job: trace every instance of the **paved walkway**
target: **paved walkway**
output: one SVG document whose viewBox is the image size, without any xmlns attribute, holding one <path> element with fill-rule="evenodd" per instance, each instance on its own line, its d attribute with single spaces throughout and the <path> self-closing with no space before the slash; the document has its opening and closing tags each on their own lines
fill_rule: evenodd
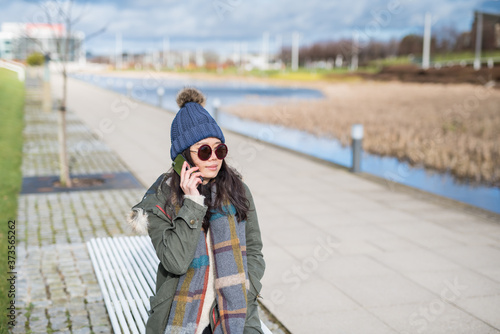
<svg viewBox="0 0 500 334">
<path fill-rule="evenodd" d="M 242 136 L 226 132 L 230 162 L 241 171 L 254 194 L 264 241 L 264 251 L 267 267 L 263 283 L 263 302 L 292 333 L 500 333 L 500 222 L 497 217 L 486 219 L 455 206 L 435 203 L 432 196 L 418 196 L 411 192 L 395 190 L 380 182 L 374 182 L 352 174 L 341 168 L 335 168 Z M 169 148 L 169 129 L 174 114 L 124 98 L 118 94 L 70 79 L 68 107 L 92 129 L 120 158 L 146 187 L 170 167 Z M 150 80 L 143 82 L 145 86 L 152 84 Z M 274 127 L 267 131 L 280 131 Z"/>
</svg>

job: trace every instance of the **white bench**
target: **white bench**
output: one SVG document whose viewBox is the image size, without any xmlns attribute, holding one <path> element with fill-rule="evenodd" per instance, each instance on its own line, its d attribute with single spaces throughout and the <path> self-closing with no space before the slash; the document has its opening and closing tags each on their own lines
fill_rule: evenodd
<svg viewBox="0 0 500 334">
<path fill-rule="evenodd" d="M 148 236 L 135 236 L 131 237 L 117 237 L 95 238 L 87 242 L 87 246 L 90 256 L 104 299 L 114 333 L 145 333 L 145 325 L 148 318 L 149 302 L 149 296 L 154 295 L 157 266 L 159 262 L 154 249 Z M 261 322 L 264 334 L 272 334 L 265 324 Z"/>
</svg>

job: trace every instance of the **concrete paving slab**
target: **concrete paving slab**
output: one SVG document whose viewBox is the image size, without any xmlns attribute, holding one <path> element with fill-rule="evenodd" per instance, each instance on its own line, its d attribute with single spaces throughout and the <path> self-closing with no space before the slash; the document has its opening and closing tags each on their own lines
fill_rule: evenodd
<svg viewBox="0 0 500 334">
<path fill-rule="evenodd" d="M 490 221 L 484 221 L 476 219 L 472 217 L 467 217 L 471 219 L 461 220 L 442 220 L 435 222 L 438 224 L 451 230 L 467 234 L 472 233 L 483 233 L 489 235 L 493 234 L 494 235 L 500 236 L 500 232 L 498 230 L 498 224 L 494 223 Z"/>
<path fill-rule="evenodd" d="M 311 259 L 317 260 L 319 268 L 330 266 L 327 261 L 332 258 L 339 258 L 340 256 L 336 248 L 335 244 L 331 247 L 326 246 L 328 245 L 326 238 L 317 244 L 315 245 L 309 245 L 303 244 L 288 246 L 285 249 L 287 253 L 292 255 L 296 259 L 296 263 L 300 264 L 304 262 L 311 261 Z"/>
<path fill-rule="evenodd" d="M 273 222 L 268 224 L 264 224 L 260 229 L 268 231 L 272 234 L 276 233 L 278 234 L 284 229 L 304 229 L 304 220 L 303 218 L 290 213 L 286 212 L 282 214 L 277 214 L 275 210 L 262 212 L 259 206 L 259 212 L 258 214 L 259 220 Z"/>
<path fill-rule="evenodd" d="M 352 212 L 355 211 L 366 212 L 387 211 L 388 206 L 375 201 L 366 201 L 366 198 L 358 198 L 354 200 L 350 200 L 348 201 L 343 198 L 340 200 L 332 203 L 334 206 L 339 207 Z M 366 203 L 366 205 L 363 205 L 363 209 L 359 208 L 359 203 Z"/>
<path fill-rule="evenodd" d="M 414 196 L 402 193 L 398 191 L 389 191 L 386 187 L 386 189 L 377 190 L 373 191 L 366 191 L 362 193 L 363 197 L 382 203 L 388 203 L 392 204 L 395 202 L 401 202 L 402 206 L 407 202 L 414 202 Z M 401 203 L 395 203 L 399 205 Z"/>
<path fill-rule="evenodd" d="M 460 247 L 464 245 L 462 243 L 451 236 L 445 235 L 426 235 L 424 236 L 416 237 L 412 239 L 414 243 L 428 249 L 434 249 L 454 247 Z"/>
<path fill-rule="evenodd" d="M 500 245 L 500 231 L 496 230 L 492 230 L 487 232 L 487 236 L 490 238 L 492 238 L 499 241 L 496 245 Z"/>
<path fill-rule="evenodd" d="M 300 262 L 280 246 L 269 244 L 265 246 L 266 252 L 264 256 L 266 261 L 266 272 L 268 276 L 265 284 L 273 284 L 278 285 L 283 284 L 282 273 L 289 271 L 296 267 L 300 266 Z M 269 266 L 268 263 L 273 263 L 273 266 Z"/>
<path fill-rule="evenodd" d="M 357 217 L 352 213 L 336 208 L 331 208 L 329 213 L 318 214 L 314 213 L 308 213 L 302 220 L 312 224 L 320 228 L 326 232 L 334 231 L 338 226 L 365 226 L 370 224 L 366 221 Z"/>
<path fill-rule="evenodd" d="M 411 214 L 389 206 L 386 210 L 384 210 L 382 215 L 380 214 L 380 210 L 374 210 L 360 209 L 355 207 L 351 209 L 350 213 L 368 222 L 375 223 L 398 223 L 402 222 L 419 224 L 418 223 L 423 220 Z M 363 203 L 367 199 L 362 199 L 357 203 Z"/>
<path fill-rule="evenodd" d="M 454 210 L 447 208 L 443 208 L 440 210 L 435 210 L 427 212 L 428 211 L 417 212 L 416 215 L 424 219 L 424 220 L 431 221 L 439 223 L 449 222 L 453 223 L 459 221 L 482 221 L 483 219 L 475 216 Z"/>
<path fill-rule="evenodd" d="M 339 254 L 348 255 L 355 255 L 366 254 L 364 255 L 379 253 L 384 252 L 380 248 L 373 245 L 370 241 L 354 240 L 345 241 L 341 242 L 337 249 L 336 249 Z"/>
<path fill-rule="evenodd" d="M 500 283 L 493 280 L 485 276 L 468 269 L 462 269 L 460 270 L 456 270 L 441 272 L 430 272 L 408 273 L 404 275 L 421 286 L 439 295 L 445 290 L 449 290 L 454 294 L 458 295 L 462 298 L 488 296 L 500 294 Z"/>
<path fill-rule="evenodd" d="M 426 302 L 431 300 L 436 297 L 427 290 L 414 283 L 410 280 L 398 274 L 378 276 L 362 276 L 340 277 L 333 277 L 329 279 L 337 288 L 361 305 L 366 308 L 390 306 Z"/>
<path fill-rule="evenodd" d="M 410 334 L 426 333 L 433 334 L 441 334 L 445 333 L 464 334 L 474 333 L 489 334 L 498 334 L 500 331 L 492 327 L 483 321 L 464 311 L 439 299 L 434 299 L 427 303 L 395 306 L 369 309 L 373 314 L 393 328 L 399 333 Z"/>
<path fill-rule="evenodd" d="M 305 317 L 318 313 L 341 311 L 357 310 L 361 309 L 360 305 L 347 296 L 328 282 L 316 277 L 304 275 L 303 278 L 290 271 L 285 278 L 285 284 L 274 285 L 270 285 L 265 288 L 266 295 L 271 296 L 269 303 L 269 308 L 272 312 L 278 310 L 284 317 L 283 321 L 288 327 L 287 320 L 297 317 Z M 293 333 L 298 332 L 303 332 L 305 328 L 289 328 Z M 273 298 L 278 290 L 283 292 L 283 298 Z M 295 303 L 295 298 L 300 298 L 301 302 L 300 304 Z M 326 298 L 310 298 L 314 296 L 323 296 Z M 296 296 L 292 298 L 292 294 Z"/>
<path fill-rule="evenodd" d="M 458 263 L 465 267 L 473 269 L 483 267 L 500 267 L 500 249 L 492 247 L 486 246 L 468 246 L 464 247 L 457 247 L 442 249 L 437 250 L 437 252 L 457 263 Z"/>
<path fill-rule="evenodd" d="M 456 302 L 458 306 L 478 318 L 482 320 L 493 327 L 500 328 L 500 318 L 499 314 L 500 306 L 500 293 L 493 295 L 480 297 L 468 298 L 461 298 Z"/>
<path fill-rule="evenodd" d="M 437 211 L 441 210 L 441 207 L 435 204 L 431 203 L 427 203 L 423 201 L 413 201 L 401 200 L 396 203 L 390 203 L 392 207 L 402 211 L 410 212 L 411 213 L 429 212 Z"/>
<path fill-rule="evenodd" d="M 403 221 L 391 220 L 378 225 L 387 231 L 395 235 L 406 238 L 413 239 L 422 237 L 437 236 L 444 236 L 449 234 L 449 230 L 435 223 L 423 220 Z"/>
<path fill-rule="evenodd" d="M 446 236 L 451 239 L 455 240 L 465 246 L 472 246 L 470 247 L 479 246 L 486 246 L 494 248 L 499 245 L 499 241 L 495 237 L 494 235 L 488 234 L 476 233 L 472 232 L 470 233 L 451 233 Z"/>
<path fill-rule="evenodd" d="M 474 270 L 479 273 L 495 281 L 500 283 L 500 267 L 496 266 L 492 266 L 494 267 L 485 267 L 475 268 Z"/>
<path fill-rule="evenodd" d="M 302 202 L 303 203 L 297 202 L 296 205 L 291 205 L 287 203 L 283 206 L 282 206 L 285 210 L 297 215 L 303 216 L 307 216 L 309 213 L 314 214 L 328 214 L 332 215 L 336 211 L 340 211 L 334 209 L 341 209 L 334 207 L 330 207 L 324 202 L 319 201 L 312 199 L 311 200 Z"/>
<path fill-rule="evenodd" d="M 343 226 L 337 226 L 332 230 L 331 234 L 343 242 L 348 241 L 371 240 L 383 238 L 389 238 L 394 236 L 383 229 L 373 225 L 367 225 Z"/>
<path fill-rule="evenodd" d="M 309 227 L 305 229 L 302 227 L 298 228 L 287 228 L 273 233 L 270 237 L 274 242 L 279 244 L 285 247 L 297 245 L 309 245 L 313 246 L 318 244 L 319 240 L 325 239 L 329 235 L 325 235 L 325 232 L 317 228 L 313 227 Z M 330 236 L 334 239 L 335 239 L 335 236 Z"/>
<path fill-rule="evenodd" d="M 369 243 L 380 249 L 384 252 L 388 252 L 389 253 L 393 252 L 406 251 L 416 250 L 422 248 L 412 241 L 402 238 L 394 236 L 395 237 L 383 238 L 374 240 L 370 240 Z"/>
<path fill-rule="evenodd" d="M 401 273 L 416 272 L 438 271 L 457 270 L 461 268 L 460 266 L 452 260 L 428 250 L 422 249 L 417 250 L 403 251 L 393 253 L 383 253 L 373 254 L 372 257 L 381 263 Z"/>
<path fill-rule="evenodd" d="M 333 278 L 367 277 L 374 276 L 389 276 L 395 274 L 395 271 L 390 269 L 369 257 L 370 256 L 358 255 L 354 255 L 350 256 L 338 256 L 329 258 L 319 267 L 317 271 L 320 276 L 329 282 Z"/>
<path fill-rule="evenodd" d="M 308 322 L 310 333 L 347 334 L 364 334 L 368 333 L 373 334 L 395 334 L 396 332 L 375 316 L 365 310 L 357 310 L 353 311 L 338 311 L 334 313 L 330 312 L 325 312 L 308 315 Z M 296 317 L 289 320 L 290 328 L 304 328 L 303 320 L 301 317 Z M 328 318 L 328 322 L 324 320 Z"/>
</svg>

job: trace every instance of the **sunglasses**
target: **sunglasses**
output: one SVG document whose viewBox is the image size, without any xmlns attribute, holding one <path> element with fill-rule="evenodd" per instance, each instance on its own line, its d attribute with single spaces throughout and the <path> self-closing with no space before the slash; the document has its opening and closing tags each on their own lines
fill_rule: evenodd
<svg viewBox="0 0 500 334">
<path fill-rule="evenodd" d="M 212 155 L 212 149 L 209 145 L 205 144 L 201 146 L 200 146 L 197 151 L 190 151 L 193 152 L 197 152 L 199 160 L 205 161 L 209 160 Z M 225 144 L 221 143 L 214 149 L 216 157 L 220 160 L 224 159 L 227 156 L 228 150 L 227 146 Z"/>
</svg>

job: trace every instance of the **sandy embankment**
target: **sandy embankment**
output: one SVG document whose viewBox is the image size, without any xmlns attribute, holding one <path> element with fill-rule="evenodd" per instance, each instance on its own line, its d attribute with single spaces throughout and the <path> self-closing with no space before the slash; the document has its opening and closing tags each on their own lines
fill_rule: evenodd
<svg viewBox="0 0 500 334">
<path fill-rule="evenodd" d="M 349 145 L 351 124 L 363 123 L 365 131 L 363 146 L 368 152 L 395 157 L 442 171 L 448 170 L 456 176 L 490 184 L 500 185 L 500 90 L 466 84 L 451 85 L 437 84 L 419 84 L 392 82 L 357 82 L 340 84 L 326 84 L 321 88 L 327 99 L 315 101 L 281 103 L 275 106 L 249 106 L 241 105 L 226 109 L 231 113 L 260 122 L 280 124 L 307 131 L 314 134 L 339 138 L 344 145 Z"/>
</svg>

